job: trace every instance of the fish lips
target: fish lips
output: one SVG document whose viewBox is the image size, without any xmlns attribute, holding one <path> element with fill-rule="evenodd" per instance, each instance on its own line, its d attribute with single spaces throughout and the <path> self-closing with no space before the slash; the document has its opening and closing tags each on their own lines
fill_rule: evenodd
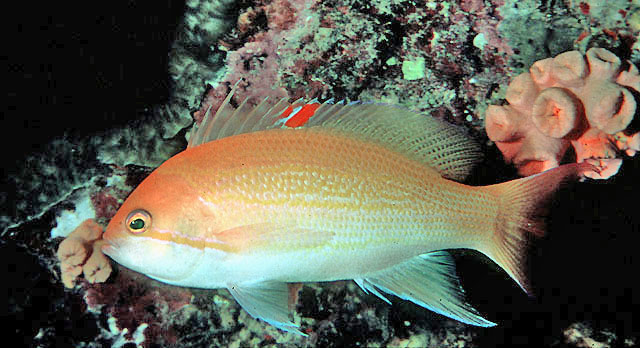
<svg viewBox="0 0 640 348">
<path fill-rule="evenodd" d="M 105 254 L 112 258 L 114 258 L 118 251 L 119 246 L 117 242 L 111 239 L 105 239 L 103 240 L 107 243 L 101 246 L 101 251 Z"/>
</svg>

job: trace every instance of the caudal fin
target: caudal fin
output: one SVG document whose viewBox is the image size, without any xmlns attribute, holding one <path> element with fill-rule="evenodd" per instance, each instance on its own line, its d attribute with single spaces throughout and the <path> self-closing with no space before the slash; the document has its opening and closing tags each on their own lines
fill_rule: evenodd
<svg viewBox="0 0 640 348">
<path fill-rule="evenodd" d="M 508 273 L 527 294 L 531 294 L 531 288 L 525 272 L 525 260 L 527 244 L 533 236 L 540 237 L 544 235 L 544 217 L 546 216 L 552 194 L 556 191 L 562 182 L 581 177 L 584 172 L 593 171 L 595 167 L 586 163 L 574 163 L 551 169 L 539 174 L 487 187 L 487 188 L 499 196 L 499 212 L 494 233 L 488 244 L 482 251 Z"/>
</svg>

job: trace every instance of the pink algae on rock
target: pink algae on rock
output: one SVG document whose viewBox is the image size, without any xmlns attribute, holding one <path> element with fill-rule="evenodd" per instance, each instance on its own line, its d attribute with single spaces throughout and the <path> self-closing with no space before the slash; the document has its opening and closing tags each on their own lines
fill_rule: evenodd
<svg viewBox="0 0 640 348">
<path fill-rule="evenodd" d="M 86 280 L 91 283 L 98 283 L 106 281 L 112 270 L 109 260 L 102 252 L 100 248 L 103 243 L 101 238 L 103 231 L 102 227 L 96 223 L 93 219 L 87 219 L 76 228 L 67 238 L 63 240 L 59 246 L 56 254 L 60 264 L 62 283 L 68 288 L 73 288 L 76 284 L 78 278 L 82 273 Z"/>
<path fill-rule="evenodd" d="M 176 346 L 177 336 L 172 324 L 177 311 L 190 304 L 192 300 L 192 292 L 187 288 L 170 286 L 151 279 L 139 273 L 120 267 L 118 271 L 118 275 L 110 282 L 85 287 L 84 301 L 90 311 L 98 311 L 116 319 L 114 323 L 118 330 L 123 333 L 125 339 L 133 340 L 133 334 L 141 325 L 145 325 L 144 334 L 145 339 L 139 347 L 160 346 Z"/>
<path fill-rule="evenodd" d="M 485 126 L 489 138 L 496 143 L 507 162 L 514 163 L 521 175 L 532 175 L 557 166 L 562 162 L 569 150 L 573 150 L 576 162 L 588 161 L 598 167 L 598 172 L 587 172 L 586 176 L 596 179 L 605 179 L 617 173 L 622 161 L 618 154 L 623 152 L 632 157 L 640 148 L 640 132 L 632 131 L 629 126 L 637 113 L 637 105 L 634 94 L 640 92 L 640 76 L 636 67 L 628 61 L 622 62 L 614 53 L 602 48 L 590 48 L 585 57 L 579 51 L 569 51 L 552 58 L 543 59 L 534 63 L 528 72 L 518 75 L 510 84 L 506 93 L 507 106 L 492 105 L 487 109 Z"/>
</svg>

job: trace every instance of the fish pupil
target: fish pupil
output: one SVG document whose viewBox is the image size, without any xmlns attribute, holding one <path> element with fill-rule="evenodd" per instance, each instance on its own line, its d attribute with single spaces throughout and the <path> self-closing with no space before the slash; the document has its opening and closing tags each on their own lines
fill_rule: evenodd
<svg viewBox="0 0 640 348">
<path fill-rule="evenodd" d="M 130 227 L 134 230 L 142 229 L 143 228 L 145 224 L 143 219 L 139 218 L 136 219 L 130 222 Z"/>
</svg>

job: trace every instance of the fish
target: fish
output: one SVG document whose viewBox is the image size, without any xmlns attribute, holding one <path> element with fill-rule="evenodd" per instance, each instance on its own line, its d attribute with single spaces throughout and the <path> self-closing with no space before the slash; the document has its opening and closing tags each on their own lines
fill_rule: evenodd
<svg viewBox="0 0 640 348">
<path fill-rule="evenodd" d="M 544 211 L 552 195 L 563 182 L 580 177 L 587 168 L 585 163 L 564 165 L 536 175 L 487 186 L 469 186 L 462 183 L 482 157 L 480 147 L 465 130 L 436 118 L 393 105 L 357 102 L 264 100 L 253 106 L 246 99 L 236 107 L 231 104 L 234 86 L 214 115 L 209 107 L 204 120 L 191 135 L 186 149 L 161 164 L 131 193 L 105 228 L 103 252 L 119 264 L 164 283 L 178 286 L 209 289 L 226 289 L 248 314 L 282 330 L 306 336 L 290 318 L 288 284 L 353 280 L 366 294 L 370 293 L 391 304 L 387 296 L 394 295 L 442 315 L 470 325 L 485 327 L 495 326 L 466 301 L 449 249 L 473 249 L 487 256 L 508 274 L 526 293 L 532 293 L 524 267 L 526 245 L 534 237 L 544 235 Z"/>
</svg>

